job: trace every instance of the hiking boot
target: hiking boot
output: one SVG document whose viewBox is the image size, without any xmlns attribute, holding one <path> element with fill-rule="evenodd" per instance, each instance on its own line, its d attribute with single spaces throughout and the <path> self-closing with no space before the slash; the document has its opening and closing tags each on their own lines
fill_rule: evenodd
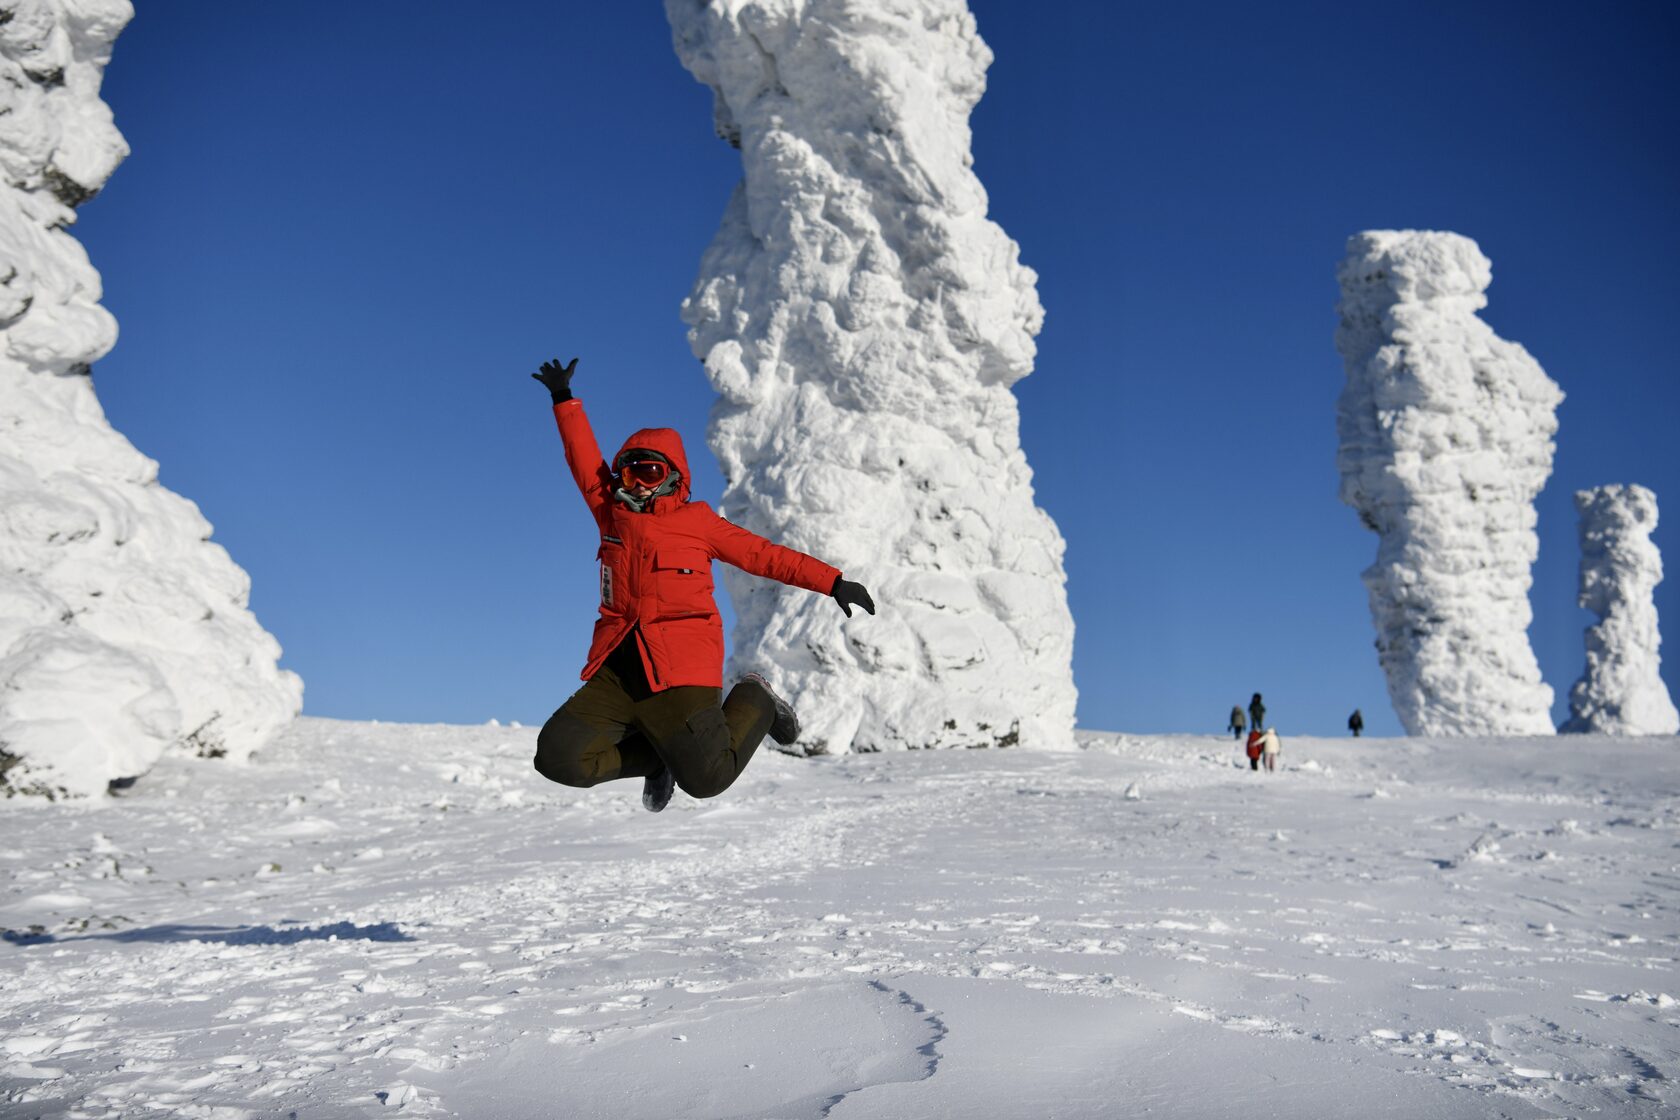
<svg viewBox="0 0 1680 1120">
<path fill-rule="evenodd" d="M 781 745 L 790 745 L 796 741 L 800 732 L 800 725 L 798 717 L 790 705 L 772 690 L 767 681 L 758 673 L 748 673 L 743 677 L 743 681 L 755 684 L 765 692 L 773 703 L 775 715 L 769 730 L 770 736 Z"/>
<path fill-rule="evenodd" d="M 660 812 L 667 806 L 673 796 L 674 786 L 674 776 L 668 767 L 662 765 L 657 772 L 644 778 L 644 786 L 642 794 L 642 801 L 644 808 L 651 812 Z"/>
</svg>

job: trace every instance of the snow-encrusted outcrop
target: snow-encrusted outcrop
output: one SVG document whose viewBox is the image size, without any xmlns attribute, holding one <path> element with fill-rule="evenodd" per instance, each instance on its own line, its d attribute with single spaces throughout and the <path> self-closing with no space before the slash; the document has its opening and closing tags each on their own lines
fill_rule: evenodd
<svg viewBox="0 0 1680 1120">
<path fill-rule="evenodd" d="M 745 170 L 683 310 L 693 349 L 721 397 L 710 420 L 709 443 L 727 479 L 722 511 L 737 523 L 828 560 L 872 590 L 881 614 L 845 621 L 832 603 L 726 570 L 737 616 L 732 669 L 764 671 L 801 711 L 806 752 L 1013 744 L 1071 749 L 1076 694 L 1071 677 L 1072 621 L 1066 599 L 1062 538 L 1034 501 L 1011 384 L 1030 372 L 1042 318 L 1033 272 L 1018 261 L 1018 247 L 986 216 L 987 196 L 971 168 L 969 114 L 981 95 L 991 56 L 962 0 L 666 0 L 675 46 L 684 65 L 714 92 L 717 133 L 741 150 Z"/>
<path fill-rule="evenodd" d="M 1552 689 L 1544 684 L 1529 641 L 1531 567 L 1538 554 L 1534 500 L 1550 475 L 1561 390 L 1520 345 L 1500 339 L 1475 313 L 1485 305 L 1492 267 L 1472 240 L 1450 232 L 1368 231 L 1351 238 L 1339 272 L 1341 299 L 1337 342 L 1348 376 L 1338 407 L 1340 496 L 1381 539 L 1376 562 L 1363 573 L 1377 633 L 1376 643 L 1396 713 L 1409 735 L 1550 734 Z"/>
<path fill-rule="evenodd" d="M 1663 575 L 1661 553 L 1650 537 L 1659 520 L 1655 493 L 1639 485 L 1609 485 L 1575 493 L 1582 555 L 1579 580 L 1579 605 L 1597 615 L 1599 620 L 1586 630 L 1586 669 L 1570 692 L 1571 717 L 1560 730 L 1565 732 L 1625 735 L 1673 735 L 1680 732 L 1680 716 L 1660 675 L 1660 638 L 1654 592 Z"/>
<path fill-rule="evenodd" d="M 7 0 L 0 25 L 0 452 L 0 792 L 75 797 L 104 792 L 111 781 L 141 775 L 169 747 L 206 755 L 246 756 L 300 710 L 301 682 L 276 666 L 280 648 L 246 609 L 249 580 L 209 538 L 211 529 L 194 505 L 156 483 L 157 466 L 108 425 L 96 398 L 88 367 L 115 344 L 116 322 L 99 304 L 101 283 L 80 244 L 67 233 L 76 206 L 96 193 L 128 150 L 98 92 L 114 38 L 133 15 L 129 0 Z"/>
</svg>

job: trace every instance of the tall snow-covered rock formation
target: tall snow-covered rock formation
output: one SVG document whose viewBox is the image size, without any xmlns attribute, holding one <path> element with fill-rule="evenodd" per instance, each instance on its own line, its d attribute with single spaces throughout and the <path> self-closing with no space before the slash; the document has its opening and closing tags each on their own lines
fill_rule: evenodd
<svg viewBox="0 0 1680 1120">
<path fill-rule="evenodd" d="M 1656 495 L 1639 485 L 1610 485 L 1576 492 L 1581 550 L 1579 604 L 1599 617 L 1585 633 L 1587 668 L 1570 692 L 1571 717 L 1560 730 L 1565 732 L 1625 735 L 1673 735 L 1680 732 L 1680 716 L 1660 675 L 1660 638 L 1654 592 L 1663 575 L 1661 553 L 1650 538 L 1658 519 Z"/>
<path fill-rule="evenodd" d="M 1550 475 L 1561 390 L 1520 345 L 1500 339 L 1479 317 L 1492 267 L 1471 239 L 1440 231 L 1368 231 L 1351 238 L 1339 272 L 1341 295 L 1336 341 L 1348 375 L 1338 408 L 1340 496 L 1380 538 L 1377 560 L 1363 575 L 1377 632 L 1376 643 L 1396 713 L 1409 734 L 1456 736 L 1550 734 L 1552 690 L 1544 684 L 1527 636 L 1532 565 L 1538 554 L 1534 500 Z"/>
<path fill-rule="evenodd" d="M 987 196 L 971 168 L 969 114 L 981 95 L 990 55 L 963 0 L 666 0 L 675 46 L 684 65 L 714 92 L 716 130 L 741 151 L 745 171 L 683 308 L 692 346 L 720 397 L 710 421 L 709 443 L 725 474 L 724 515 L 758 532 L 824 558 L 871 589 L 881 613 L 846 621 L 831 602 L 725 571 L 737 614 L 732 669 L 764 671 L 801 711 L 805 752 L 963 746 L 1073 747 L 1072 619 L 1066 601 L 1062 538 L 1034 500 L 1011 384 L 1031 371 L 1042 315 L 1033 272 L 1018 261 L 1018 246 L 986 217 Z"/>
<path fill-rule="evenodd" d="M 210 527 L 195 506 L 157 484 L 157 466 L 108 425 L 94 393 L 88 367 L 115 344 L 116 323 L 101 306 L 99 277 L 67 229 L 75 220 L 74 207 L 96 194 L 128 150 L 98 92 L 115 37 L 133 15 L 129 0 L 6 0 L 0 25 L 0 499 L 0 793 L 80 796 L 104 792 L 111 781 L 140 775 L 171 747 L 203 755 L 246 756 L 300 710 L 301 682 L 276 666 L 280 648 L 247 610 L 248 579 L 210 537 Z"/>
</svg>

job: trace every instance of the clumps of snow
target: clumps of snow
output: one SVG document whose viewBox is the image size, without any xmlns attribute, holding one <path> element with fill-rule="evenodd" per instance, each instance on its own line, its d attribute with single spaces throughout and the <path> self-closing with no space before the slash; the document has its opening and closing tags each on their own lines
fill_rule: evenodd
<svg viewBox="0 0 1680 1120">
<path fill-rule="evenodd" d="M 1609 1002 L 1619 1002 L 1638 1003 L 1666 1010 L 1680 1005 L 1680 1001 L 1670 996 L 1666 993 L 1650 993 L 1642 989 L 1625 995 L 1616 995 L 1609 997 Z"/>
<path fill-rule="evenodd" d="M 726 480 L 721 510 L 739 524 L 831 562 L 871 589 L 881 614 L 850 619 L 810 595 L 725 571 L 737 614 L 732 671 L 763 671 L 803 715 L 803 752 L 963 746 L 1074 747 L 1073 625 L 1066 598 L 1062 537 L 1034 500 L 1011 384 L 1031 371 L 1042 315 L 1032 270 L 1019 263 L 1017 245 L 986 217 L 987 196 L 972 168 L 968 116 L 983 92 L 990 55 L 963 0 L 932 0 L 912 6 L 851 4 L 840 0 L 666 0 L 676 52 L 699 81 L 713 88 L 717 133 L 740 149 L 745 171 L 683 308 L 692 346 L 719 396 L 708 438 Z"/>
<path fill-rule="evenodd" d="M 1576 492 L 1581 552 L 1578 604 L 1599 617 L 1585 633 L 1587 667 L 1570 692 L 1571 717 L 1560 730 L 1565 732 L 1628 735 L 1673 735 L 1680 731 L 1680 716 L 1660 675 L 1660 638 L 1654 593 L 1663 576 L 1661 552 L 1650 538 L 1658 519 L 1656 495 L 1639 485 L 1610 485 Z"/>
<path fill-rule="evenodd" d="M 1460 866 L 1466 863 L 1483 862 L 1503 862 L 1506 858 L 1501 852 L 1501 844 L 1491 833 L 1481 833 L 1468 847 L 1459 859 L 1451 862 L 1448 866 Z"/>
<path fill-rule="evenodd" d="M 1368 231 L 1352 237 L 1338 274 L 1341 288 L 1337 341 L 1348 379 L 1338 405 L 1340 493 L 1380 540 L 1376 562 L 1363 573 L 1391 700 L 1408 735 L 1551 734 L 1551 689 L 1544 683 L 1528 640 L 1530 571 L 1538 552 L 1534 500 L 1551 472 L 1560 390 L 1520 345 L 1501 339 L 1479 318 L 1492 266 L 1473 241 L 1457 234 L 1425 231 Z"/>
<path fill-rule="evenodd" d="M 108 425 L 95 395 L 88 367 L 114 346 L 117 324 L 100 305 L 100 280 L 81 247 L 66 231 L 75 221 L 75 207 L 95 195 L 128 150 L 98 92 L 115 37 L 133 14 L 128 0 L 33 0 L 7 5 L 0 35 L 0 395 L 5 404 L 0 452 L 0 793 L 86 797 L 144 773 L 167 748 L 208 756 L 246 757 L 300 710 L 301 683 L 278 667 L 279 647 L 247 610 L 248 578 L 210 538 L 210 527 L 193 504 L 158 485 L 157 466 Z"/>
<path fill-rule="evenodd" d="M 412 1107 L 427 1112 L 434 1111 L 437 1093 L 405 1081 L 398 1080 L 374 1094 L 380 1103 L 388 1108 L 399 1111 L 406 1111 Z"/>
</svg>

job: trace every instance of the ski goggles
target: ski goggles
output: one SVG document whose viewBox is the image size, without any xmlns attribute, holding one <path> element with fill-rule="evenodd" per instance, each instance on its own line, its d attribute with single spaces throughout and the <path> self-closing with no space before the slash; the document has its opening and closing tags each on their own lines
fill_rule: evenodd
<svg viewBox="0 0 1680 1120">
<path fill-rule="evenodd" d="M 664 482 L 671 472 L 668 463 L 657 460 L 638 460 L 621 464 L 618 471 L 622 483 L 627 489 L 639 485 L 654 489 Z"/>
</svg>

